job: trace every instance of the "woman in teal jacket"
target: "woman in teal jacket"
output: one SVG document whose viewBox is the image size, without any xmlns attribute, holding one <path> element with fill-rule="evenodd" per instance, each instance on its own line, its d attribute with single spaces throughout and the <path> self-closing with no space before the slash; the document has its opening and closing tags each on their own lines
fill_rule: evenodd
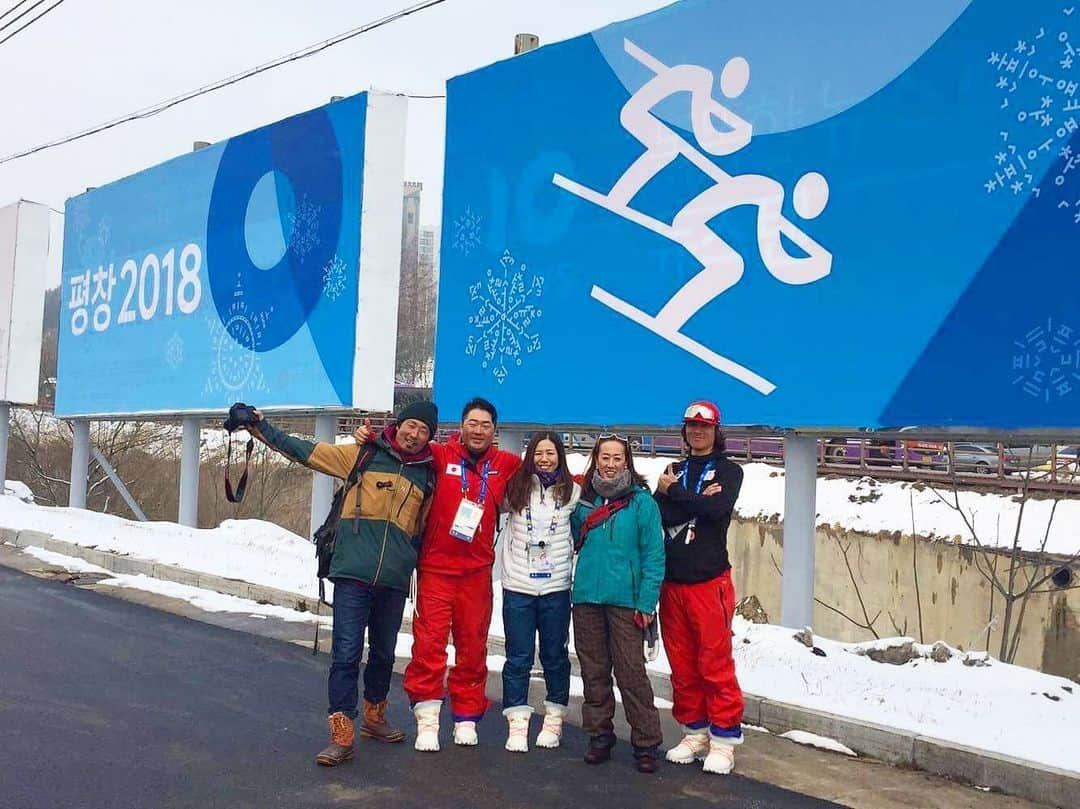
<svg viewBox="0 0 1080 809">
<path fill-rule="evenodd" d="M 662 739 L 660 720 L 645 667 L 642 632 L 654 619 L 665 568 L 665 555 L 660 513 L 642 477 L 636 473 L 628 440 L 618 435 L 603 436 L 594 446 L 583 483 L 583 495 L 570 521 L 578 553 L 573 589 L 573 621 L 575 645 L 584 684 L 583 726 L 592 739 L 584 760 L 591 765 L 609 760 L 615 741 L 613 722 L 615 707 L 612 672 L 620 690 L 639 772 L 656 772 L 658 762 L 657 751 Z"/>
</svg>

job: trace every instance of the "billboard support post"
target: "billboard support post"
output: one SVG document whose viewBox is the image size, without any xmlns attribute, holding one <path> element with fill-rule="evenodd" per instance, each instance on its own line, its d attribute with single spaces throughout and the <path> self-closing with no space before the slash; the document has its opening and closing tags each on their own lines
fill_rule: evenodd
<svg viewBox="0 0 1080 809">
<path fill-rule="evenodd" d="M 310 520 L 310 531 L 311 537 L 326 518 L 332 502 L 334 481 L 330 476 L 321 473 L 313 472 Z M 335 438 L 337 418 L 332 415 L 318 415 L 315 419 L 315 441 L 320 442 L 333 443 Z"/>
<path fill-rule="evenodd" d="M 89 421 L 85 419 L 77 419 L 72 422 L 73 441 L 72 446 L 72 456 L 70 480 L 69 507 L 85 509 L 87 497 L 87 481 L 90 451 L 90 440 Z"/>
<path fill-rule="evenodd" d="M 814 599 L 814 568 L 816 512 L 817 442 L 814 437 L 790 436 L 784 439 L 785 491 L 783 530 L 783 556 L 781 610 L 781 625 L 793 628 L 812 626 Z"/>
<path fill-rule="evenodd" d="M 178 523 L 188 527 L 197 527 L 198 517 L 198 498 L 201 420 L 197 418 L 184 418 L 182 426 L 182 445 L 179 490 L 179 506 Z"/>
<path fill-rule="evenodd" d="M 6 469 L 8 454 L 9 435 L 10 429 L 9 421 L 10 415 L 10 404 L 6 403 L 0 403 L 0 481 L 6 488 Z"/>
</svg>

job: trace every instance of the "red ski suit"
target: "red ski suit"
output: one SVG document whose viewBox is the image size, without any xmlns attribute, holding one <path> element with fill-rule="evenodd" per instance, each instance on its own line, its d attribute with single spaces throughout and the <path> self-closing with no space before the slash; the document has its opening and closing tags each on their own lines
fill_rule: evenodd
<svg viewBox="0 0 1080 809">
<path fill-rule="evenodd" d="M 474 462 L 456 434 L 444 445 L 431 443 L 436 482 L 432 506 L 426 523 L 418 563 L 418 594 L 413 626 L 412 658 L 405 671 L 404 688 L 411 703 L 444 699 L 448 687 L 454 721 L 480 720 L 489 705 L 485 693 L 487 674 L 487 638 L 492 611 L 492 572 L 498 508 L 503 499 L 507 483 L 522 461 L 516 454 L 491 448 Z M 485 488 L 483 517 L 471 543 L 455 538 L 449 533 L 462 498 L 480 502 L 481 488 Z M 447 644 L 452 634 L 456 662 L 447 679 Z M 486 488 L 482 483 L 482 471 L 487 468 Z M 462 470 L 467 480 L 465 493 L 462 486 Z"/>
</svg>

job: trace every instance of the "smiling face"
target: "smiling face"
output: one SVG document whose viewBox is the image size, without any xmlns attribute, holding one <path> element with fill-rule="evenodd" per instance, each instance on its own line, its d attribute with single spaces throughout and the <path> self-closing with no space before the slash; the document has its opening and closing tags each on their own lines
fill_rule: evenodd
<svg viewBox="0 0 1080 809">
<path fill-rule="evenodd" d="M 425 423 L 417 419 L 409 418 L 399 424 L 396 435 L 398 443 L 406 453 L 415 454 L 421 451 L 430 439 L 430 431 Z"/>
<path fill-rule="evenodd" d="M 480 455 L 487 451 L 494 441 L 495 425 L 490 413 L 480 408 L 473 408 L 467 412 L 463 420 L 461 430 L 461 441 L 468 450 L 476 455 Z"/>
<path fill-rule="evenodd" d="M 540 441 L 537 445 L 533 455 L 533 461 L 537 470 L 543 472 L 554 472 L 558 467 L 558 452 L 554 444 L 551 440 L 545 439 Z"/>
<path fill-rule="evenodd" d="M 693 454 L 697 455 L 710 454 L 713 450 L 715 445 L 716 429 L 713 425 L 700 422 L 690 421 L 685 423 L 686 438 Z"/>
<path fill-rule="evenodd" d="M 620 473 L 628 468 L 625 446 L 621 441 L 612 439 L 603 441 L 599 444 L 596 460 L 596 468 L 601 478 L 608 480 L 615 478 Z"/>
</svg>

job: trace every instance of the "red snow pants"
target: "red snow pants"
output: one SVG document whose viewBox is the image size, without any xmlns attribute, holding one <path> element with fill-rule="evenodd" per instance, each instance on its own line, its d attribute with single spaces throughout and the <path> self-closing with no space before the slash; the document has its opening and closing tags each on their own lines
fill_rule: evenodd
<svg viewBox="0 0 1080 809">
<path fill-rule="evenodd" d="M 492 574 L 489 567 L 462 575 L 452 575 L 423 571 L 418 572 L 417 603 L 412 627 L 414 637 L 411 660 L 404 673 L 404 689 L 411 703 L 444 699 L 448 685 L 453 721 L 479 721 L 489 705 L 485 692 L 487 677 L 487 637 L 492 614 Z M 452 632 L 456 663 L 447 677 L 447 645 Z"/>
<path fill-rule="evenodd" d="M 683 725 L 703 727 L 706 721 L 715 731 L 739 729 L 745 703 L 736 676 L 732 652 L 732 636 L 731 623 L 735 605 L 734 589 L 729 570 L 714 579 L 696 584 L 664 583 L 661 590 L 659 612 L 663 643 L 670 664 L 673 695 L 672 716 Z"/>
</svg>

